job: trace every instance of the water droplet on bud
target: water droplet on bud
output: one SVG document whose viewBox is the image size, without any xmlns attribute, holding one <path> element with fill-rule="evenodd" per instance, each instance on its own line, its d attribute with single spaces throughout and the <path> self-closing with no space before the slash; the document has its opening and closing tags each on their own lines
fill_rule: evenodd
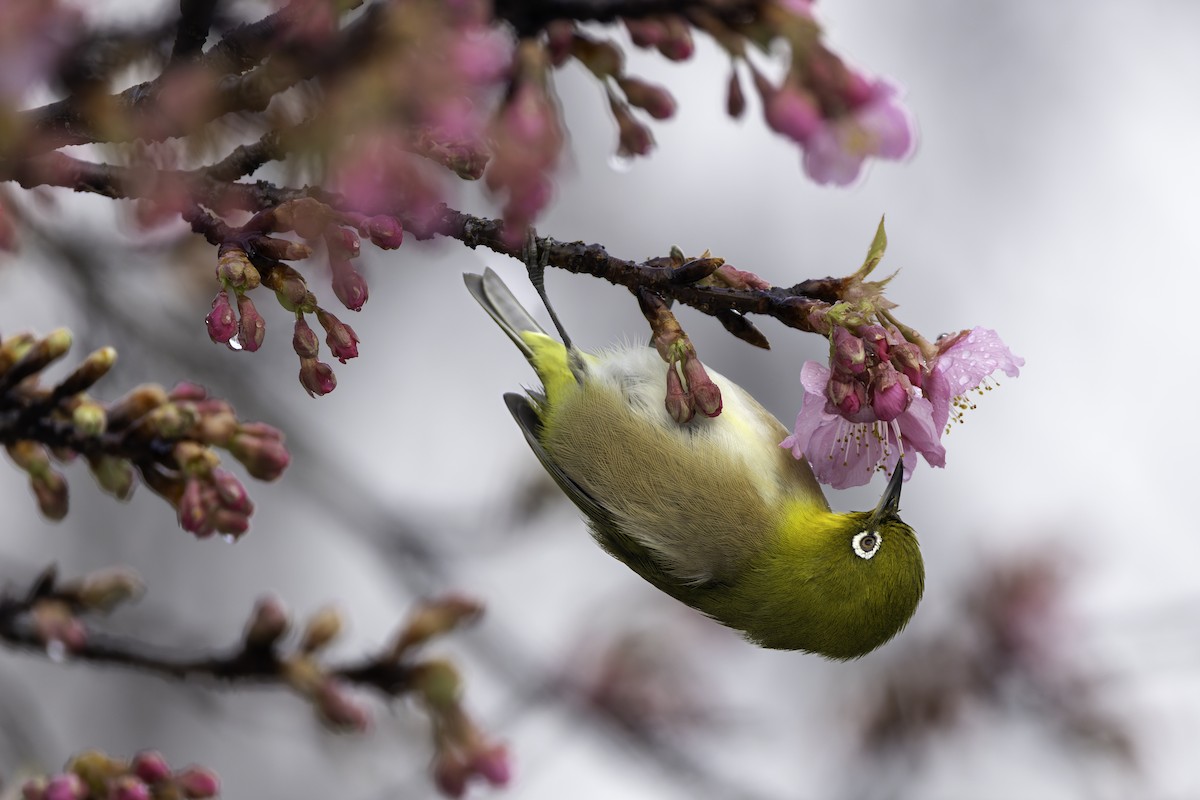
<svg viewBox="0 0 1200 800">
<path fill-rule="evenodd" d="M 67 653 L 67 649 L 65 645 L 61 640 L 53 639 L 46 643 L 45 648 L 47 656 L 52 662 L 61 664 L 66 661 Z"/>
<path fill-rule="evenodd" d="M 609 156 L 608 162 L 610 169 L 617 173 L 626 174 L 632 171 L 634 158 L 615 153 Z"/>
</svg>

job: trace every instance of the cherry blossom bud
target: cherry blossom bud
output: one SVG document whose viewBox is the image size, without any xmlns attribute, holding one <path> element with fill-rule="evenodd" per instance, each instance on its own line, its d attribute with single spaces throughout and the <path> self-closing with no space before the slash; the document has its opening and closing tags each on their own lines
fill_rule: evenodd
<svg viewBox="0 0 1200 800">
<path fill-rule="evenodd" d="M 386 250 L 396 249 L 400 247 L 403 241 L 403 227 L 399 220 L 394 217 L 385 215 L 377 215 L 367 219 L 365 223 L 365 231 L 362 227 L 359 231 L 368 236 L 377 247 Z"/>
<path fill-rule="evenodd" d="M 208 393 L 205 387 L 199 384 L 184 380 L 177 383 L 167 394 L 168 399 L 175 401 L 200 401 L 204 400 L 208 397 Z"/>
<path fill-rule="evenodd" d="M 329 364 L 314 359 L 301 358 L 301 365 L 299 375 L 299 381 L 310 397 L 323 396 L 333 391 L 337 386 L 336 378 Z"/>
<path fill-rule="evenodd" d="M 107 417 L 103 407 L 94 401 L 88 400 L 82 400 L 72 411 L 72 423 L 79 434 L 86 437 L 95 437 L 104 433 L 107 425 Z"/>
<path fill-rule="evenodd" d="M 41 600 L 34 604 L 30 612 L 34 632 L 39 641 L 47 645 L 58 643 L 70 651 L 80 650 L 86 643 L 87 631 L 83 624 L 65 603 L 59 600 Z"/>
<path fill-rule="evenodd" d="M 510 758 L 507 748 L 500 743 L 483 747 L 474 753 L 471 764 L 475 772 L 480 775 L 492 785 L 498 787 L 507 785 L 511 778 L 511 767 Z"/>
<path fill-rule="evenodd" d="M 314 198 L 304 197 L 282 204 L 273 210 L 273 229 L 282 231 L 293 230 L 304 239 L 314 239 L 322 235 L 330 221 L 331 213 L 329 207 Z"/>
<path fill-rule="evenodd" d="M 212 484 L 223 507 L 249 515 L 254 507 L 243 485 L 234 474 L 224 469 L 214 468 L 211 473 Z"/>
<path fill-rule="evenodd" d="M 107 800 L 151 800 L 152 794 L 150 789 L 145 782 L 134 776 L 128 775 L 122 775 L 114 779 L 111 784 L 107 796 Z"/>
<path fill-rule="evenodd" d="M 310 295 L 306 281 L 300 273 L 288 266 L 280 264 L 270 271 L 263 281 L 264 285 L 273 290 L 280 305 L 288 311 L 303 311 L 308 303 Z"/>
<path fill-rule="evenodd" d="M 354 268 L 349 259 L 334 257 L 331 253 L 330 262 L 332 273 L 332 287 L 335 295 L 344 306 L 350 310 L 359 311 L 368 299 L 368 289 L 365 279 Z"/>
<path fill-rule="evenodd" d="M 220 790 L 219 778 L 212 772 L 199 766 L 189 766 L 174 776 L 174 782 L 185 797 L 195 800 L 201 800 L 212 797 L 218 794 Z"/>
<path fill-rule="evenodd" d="M 879 421 L 888 422 L 896 418 L 907 409 L 912 399 L 908 379 L 898 373 L 889 363 L 883 363 L 874 375 L 870 389 L 871 407 Z"/>
<path fill-rule="evenodd" d="M 145 585 L 139 575 L 130 568 L 117 567 L 95 571 L 88 574 L 82 579 L 76 593 L 80 605 L 87 610 L 103 613 L 110 613 L 117 605 L 137 599 L 144 593 Z"/>
<path fill-rule="evenodd" d="M 687 383 L 688 391 L 696 407 L 708 417 L 715 417 L 721 414 L 723 403 L 719 388 L 711 380 L 699 359 L 693 355 L 685 358 L 683 365 L 684 378 Z"/>
<path fill-rule="evenodd" d="M 731 70 L 727 88 L 726 109 L 727 113 L 731 118 L 738 119 L 743 115 L 746 107 L 746 100 L 737 71 Z"/>
<path fill-rule="evenodd" d="M 214 498 L 211 491 L 199 478 L 192 477 L 185 480 L 184 489 L 178 505 L 178 518 L 180 526 L 183 530 L 193 534 L 198 538 L 206 538 L 216 532 L 210 513 Z"/>
<path fill-rule="evenodd" d="M 618 154 L 624 156 L 646 156 L 653 148 L 655 143 L 653 136 L 648 127 L 633 117 L 627 105 L 610 96 L 610 105 L 618 125 Z"/>
<path fill-rule="evenodd" d="M 764 104 L 764 115 L 768 126 L 777 132 L 801 144 L 806 143 L 822 126 L 820 111 L 814 101 L 808 93 L 790 82 L 785 83 L 777 89 L 771 89 L 756 72 L 755 78 Z"/>
<path fill-rule="evenodd" d="M 907 378 L 913 386 L 922 387 L 924 377 L 924 361 L 919 346 L 910 342 L 906 342 L 889 347 L 890 360 L 893 366 Z"/>
<path fill-rule="evenodd" d="M 653 17 L 643 18 L 632 18 L 624 17 L 622 20 L 635 46 L 642 48 L 658 47 L 667 37 L 667 27 L 661 19 Z"/>
<path fill-rule="evenodd" d="M 44 800 L 84 800 L 88 795 L 88 790 L 82 779 L 73 773 L 57 775 L 50 779 L 41 795 Z"/>
<path fill-rule="evenodd" d="M 572 20 L 551 20 L 545 27 L 546 37 L 546 47 L 551 65 L 558 67 L 564 63 L 571 54 L 571 48 L 575 33 L 575 25 Z"/>
<path fill-rule="evenodd" d="M 102 347 L 88 355 L 85 359 L 68 377 L 61 381 L 55 389 L 55 393 L 60 397 L 74 395 L 87 390 L 101 378 L 106 375 L 115 363 L 117 358 L 116 350 L 111 347 Z"/>
<path fill-rule="evenodd" d="M 433 768 L 433 775 L 435 784 L 443 795 L 453 798 L 461 798 L 465 793 L 468 779 L 471 774 L 471 767 L 457 751 L 450 749 L 439 749 L 435 757 Z"/>
<path fill-rule="evenodd" d="M 832 361 L 835 372 L 840 371 L 853 375 L 862 374 L 866 368 L 866 349 L 864 341 L 843 327 L 834 327 Z"/>
<path fill-rule="evenodd" d="M 277 479 L 290 463 L 290 457 L 280 438 L 256 435 L 251 425 L 244 425 L 239 433 L 229 442 L 229 451 L 246 469 L 251 476 L 259 480 L 270 481 Z M 278 437 L 278 432 L 268 426 L 261 426 L 275 432 Z"/>
<path fill-rule="evenodd" d="M 130 768 L 135 775 L 147 784 L 154 785 L 160 784 L 170 778 L 171 770 L 161 753 L 151 750 L 146 750 L 136 754 L 132 760 Z"/>
<path fill-rule="evenodd" d="M 620 75 L 623 69 L 623 55 L 619 49 L 610 42 L 594 40 L 577 33 L 573 37 L 571 49 L 574 56 L 595 75 L 602 77 Z"/>
<path fill-rule="evenodd" d="M 867 393 L 866 388 L 859 380 L 855 380 L 846 373 L 835 370 L 832 375 L 826 390 L 826 395 L 830 402 L 834 405 L 841 416 L 851 421 L 859 421 L 860 412 L 867 404 Z"/>
<path fill-rule="evenodd" d="M 460 595 L 453 594 L 426 602 L 417 608 L 401 631 L 390 651 L 390 657 L 394 660 L 398 660 L 410 650 L 434 637 L 446 633 L 463 624 L 475 620 L 483 613 L 484 607 L 479 601 Z"/>
<path fill-rule="evenodd" d="M 268 595 L 258 600 L 248 623 L 243 637 L 247 647 L 262 648 L 269 648 L 285 636 L 290 626 L 289 615 L 278 598 Z"/>
<path fill-rule="evenodd" d="M 108 407 L 108 427 L 110 431 L 122 429 L 145 416 L 146 414 L 168 402 L 169 398 L 166 392 L 162 387 L 151 384 L 145 384 L 135 388 Z"/>
<path fill-rule="evenodd" d="M 217 277 L 223 288 L 235 290 L 239 293 L 251 290 L 260 285 L 261 277 L 257 269 L 253 266 L 244 250 L 239 246 L 226 244 L 219 247 L 218 256 Z"/>
<path fill-rule="evenodd" d="M 22 785 L 21 796 L 24 800 L 43 800 L 48 783 L 48 779 L 42 776 L 27 779 Z"/>
<path fill-rule="evenodd" d="M 332 255 L 342 259 L 358 257 L 361 250 L 361 243 L 358 235 L 352 230 L 335 225 L 331 225 L 326 228 L 324 235 L 327 247 Z"/>
<path fill-rule="evenodd" d="M 357 344 L 359 340 L 353 329 L 348 325 L 342 322 L 335 316 L 321 309 L 317 313 L 318 320 L 327 333 L 326 343 L 334 356 L 338 358 L 341 363 L 345 364 L 347 360 L 358 356 Z"/>
<path fill-rule="evenodd" d="M 128 461 L 117 457 L 106 455 L 95 457 L 88 457 L 89 467 L 92 474 L 100 488 L 122 501 L 130 499 L 135 487 L 133 467 Z"/>
<path fill-rule="evenodd" d="M 310 619 L 305 628 L 300 646 L 301 652 L 310 653 L 323 648 L 332 642 L 342 630 L 343 624 L 341 613 L 335 608 L 331 606 L 326 606 L 317 611 Z"/>
<path fill-rule="evenodd" d="M 452 713 L 461 714 L 459 703 L 462 690 L 462 684 L 457 669 L 447 661 L 439 660 L 430 660 L 414 666 L 412 675 L 414 687 L 426 704 L 439 714 Z"/>
<path fill-rule="evenodd" d="M 659 52 L 668 59 L 674 61 L 681 61 L 690 58 L 694 52 L 694 43 L 688 22 L 682 17 L 678 15 L 667 15 L 662 18 L 665 28 L 663 39 L 657 45 Z"/>
<path fill-rule="evenodd" d="M 254 352 L 259 349 L 265 336 L 265 321 L 258 312 L 249 296 L 242 294 L 237 297 L 238 312 L 240 316 L 238 328 L 238 341 L 242 349 L 248 352 Z"/>
<path fill-rule="evenodd" d="M 354 700 L 343 683 L 333 678 L 328 677 L 318 685 L 313 697 L 315 707 L 323 721 L 334 729 L 362 732 L 369 728 L 370 718 L 365 709 Z"/>
<path fill-rule="evenodd" d="M 870 325 L 860 329 L 859 334 L 863 341 L 868 352 L 872 352 L 880 362 L 885 362 L 889 360 L 888 332 L 880 325 Z"/>
<path fill-rule="evenodd" d="M 619 85 L 630 105 L 644 110 L 654 118 L 660 120 L 664 120 L 673 116 L 676 110 L 675 100 L 669 92 L 663 88 L 632 77 L 622 77 L 617 79 Z"/>
<path fill-rule="evenodd" d="M 308 324 L 303 316 L 297 318 L 294 329 L 293 342 L 294 351 L 302 359 L 315 359 L 319 353 L 319 340 L 316 334 Z"/>
<path fill-rule="evenodd" d="M 58 471 L 50 470 L 41 475 L 31 477 L 31 486 L 34 492 L 41 513 L 47 518 L 55 521 L 63 519 L 68 512 L 68 487 L 65 479 Z"/>
<path fill-rule="evenodd" d="M 695 411 L 695 407 L 690 397 L 686 392 L 677 369 L 674 364 L 669 364 L 666 378 L 667 384 L 665 402 L 666 409 L 669 415 L 679 424 L 685 424 L 693 418 Z"/>
</svg>

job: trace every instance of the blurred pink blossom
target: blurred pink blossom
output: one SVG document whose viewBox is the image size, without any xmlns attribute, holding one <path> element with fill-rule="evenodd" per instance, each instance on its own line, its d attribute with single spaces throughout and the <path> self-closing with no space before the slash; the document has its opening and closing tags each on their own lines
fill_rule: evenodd
<svg viewBox="0 0 1200 800">
<path fill-rule="evenodd" d="M 822 184 L 848 185 L 857 178 L 867 157 L 902 159 L 913 150 L 915 135 L 909 114 L 899 101 L 897 88 L 885 81 L 878 80 L 869 84 L 865 99 L 845 115 L 827 120 L 803 141 L 804 149 L 803 165 L 806 173 L 815 181 Z"/>
</svg>

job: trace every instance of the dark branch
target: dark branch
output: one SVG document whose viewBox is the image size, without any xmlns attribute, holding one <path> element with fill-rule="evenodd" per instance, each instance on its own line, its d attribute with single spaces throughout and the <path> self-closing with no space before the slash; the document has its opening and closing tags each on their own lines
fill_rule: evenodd
<svg viewBox="0 0 1200 800">
<path fill-rule="evenodd" d="M 670 14 L 685 14 L 691 10 L 703 8 L 723 18 L 757 4 L 746 0 L 497 0 L 493 6 L 496 16 L 509 22 L 521 37 L 533 36 L 551 22 L 558 20 L 611 23 L 621 17 L 635 19 Z"/>
<path fill-rule="evenodd" d="M 180 0 L 180 18 L 170 59 L 169 67 L 192 59 L 200 53 L 207 38 L 219 0 Z"/>
</svg>

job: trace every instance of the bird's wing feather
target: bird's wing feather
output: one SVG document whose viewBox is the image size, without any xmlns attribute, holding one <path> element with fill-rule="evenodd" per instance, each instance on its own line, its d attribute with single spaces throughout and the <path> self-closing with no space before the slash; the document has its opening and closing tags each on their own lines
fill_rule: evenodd
<svg viewBox="0 0 1200 800">
<path fill-rule="evenodd" d="M 505 393 L 504 398 L 506 404 L 535 455 L 550 475 L 567 496 L 587 517 L 596 535 L 597 542 L 612 555 L 629 566 L 658 588 L 686 602 L 699 591 L 699 587 L 681 582 L 669 575 L 663 564 L 643 545 L 623 532 L 623 526 L 612 512 L 597 500 L 566 473 L 547 452 L 541 443 L 542 422 L 529 398 L 515 393 Z"/>
<path fill-rule="evenodd" d="M 600 504 L 561 469 L 546 452 L 539 439 L 541 421 L 528 396 L 507 392 L 503 397 L 507 407 L 522 431 L 527 442 L 542 465 L 568 497 L 590 518 L 602 523 L 615 524 L 611 513 Z"/>
</svg>

